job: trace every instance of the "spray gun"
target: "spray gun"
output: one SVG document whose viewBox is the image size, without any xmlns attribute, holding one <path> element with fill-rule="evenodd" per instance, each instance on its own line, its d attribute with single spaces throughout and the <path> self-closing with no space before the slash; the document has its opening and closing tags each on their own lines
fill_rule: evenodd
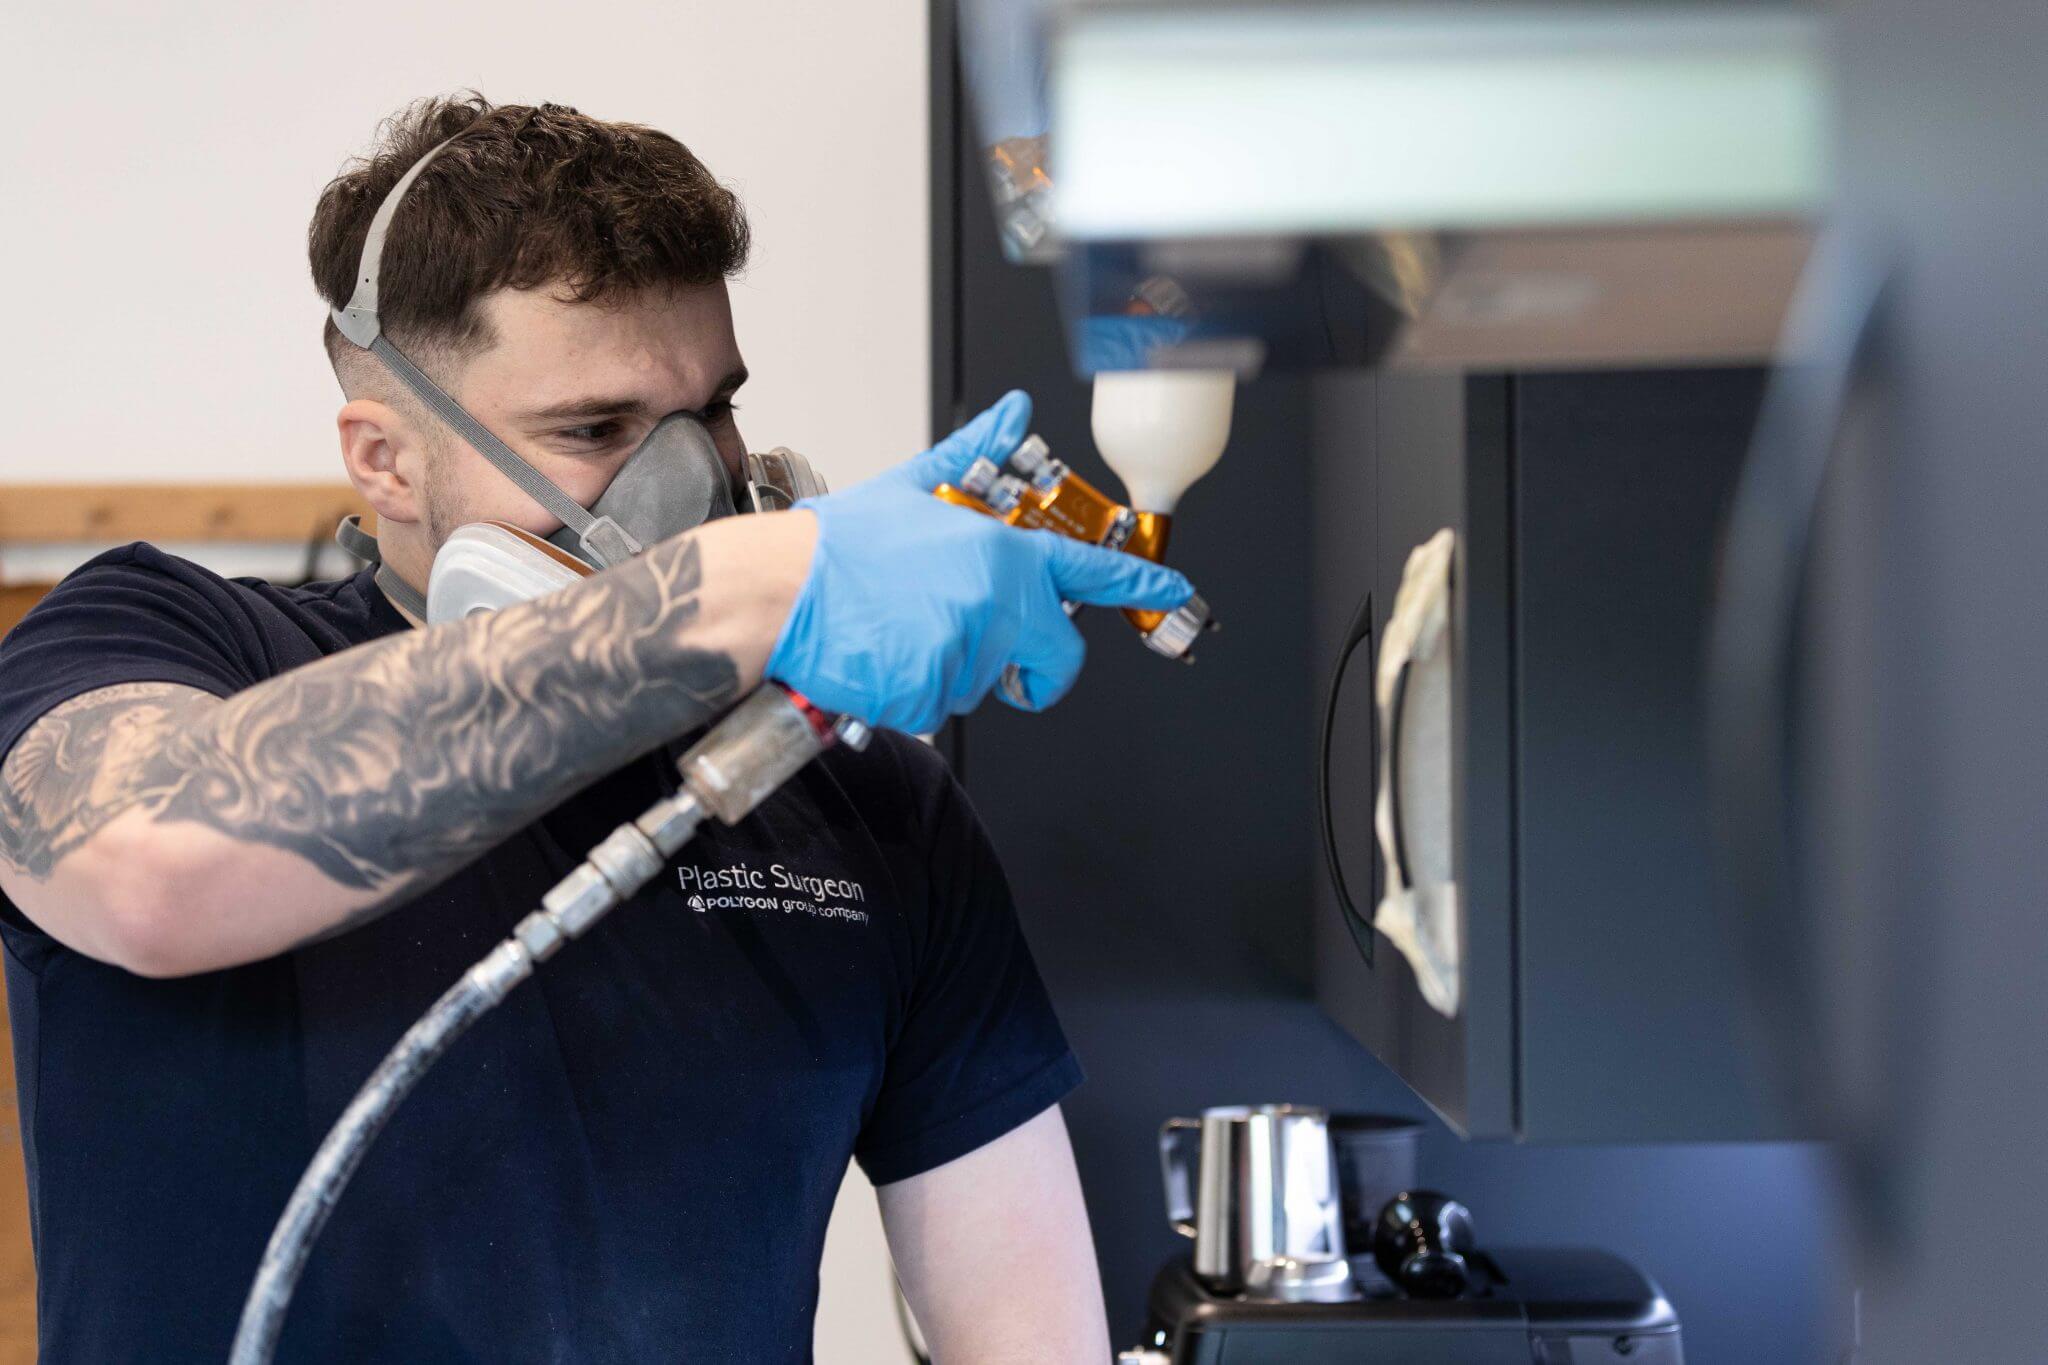
<svg viewBox="0 0 2048 1365">
<path fill-rule="evenodd" d="M 735 825 L 812 759 L 836 743 L 865 748 L 871 731 L 857 719 L 826 714 L 793 690 L 771 682 L 756 689 L 679 759 L 680 789 L 606 837 L 405 1033 L 356 1094 L 319 1147 L 280 1216 L 250 1289 L 230 1354 L 231 1365 L 267 1365 L 273 1358 L 289 1305 L 314 1243 L 367 1151 L 412 1088 L 453 1043 L 557 952 L 643 888 L 691 838 L 707 816 Z M 1216 462 L 1228 430 L 1231 378 L 1207 376 L 1160 372 L 1100 378 L 1093 422 L 1103 453 L 1147 512 L 1120 506 L 1050 456 L 1044 442 L 1032 436 L 999 467 L 982 460 L 957 486 L 941 486 L 935 495 L 1021 526 L 1046 529 L 1158 560 L 1164 553 L 1172 507 L 1186 487 Z M 569 585 L 593 570 L 538 538 L 505 523 L 477 523 L 458 528 L 438 557 L 426 600 L 430 621 L 490 610 Z M 1152 649 L 1182 659 L 1196 636 L 1211 624 L 1206 605 L 1197 597 L 1170 612 L 1127 612 Z"/>
<path fill-rule="evenodd" d="M 1043 529 L 1162 563 L 1176 505 L 1188 487 L 1215 464 L 1227 440 L 1234 394 L 1234 376 L 1228 371 L 1158 370 L 1099 373 L 1095 380 L 1091 425 L 1098 451 L 1126 486 L 1130 504 L 1120 504 L 1054 457 L 1044 439 L 1032 434 L 1000 465 L 986 458 L 976 461 L 956 484 L 941 484 L 934 496 L 1025 529 Z M 1191 646 L 1200 634 L 1217 626 L 1199 594 L 1171 612 L 1126 610 L 1123 614 L 1152 650 L 1166 657 L 1192 662 Z"/>
</svg>

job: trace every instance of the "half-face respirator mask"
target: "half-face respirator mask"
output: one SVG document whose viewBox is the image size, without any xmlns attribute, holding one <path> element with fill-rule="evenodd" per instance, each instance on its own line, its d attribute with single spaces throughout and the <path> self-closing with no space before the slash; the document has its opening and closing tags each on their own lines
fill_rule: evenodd
<svg viewBox="0 0 2048 1365">
<path fill-rule="evenodd" d="M 383 244 L 396 210 L 416 178 L 455 138 L 433 147 L 398 180 L 374 214 L 358 265 L 357 285 L 348 303 L 330 314 L 345 339 L 376 356 L 410 391 L 499 471 L 563 524 L 545 539 L 504 522 L 478 522 L 457 528 L 437 553 L 424 596 L 383 564 L 375 539 L 351 516 L 337 531 L 337 542 L 357 557 L 377 565 L 377 583 L 393 602 L 430 625 L 530 599 L 632 558 L 651 545 L 738 510 L 723 457 L 698 413 L 674 412 L 657 423 L 589 508 L 582 506 L 485 427 L 398 349 L 381 330 L 378 293 Z M 746 456 L 744 511 L 774 511 L 827 490 L 801 454 L 779 448 Z"/>
</svg>

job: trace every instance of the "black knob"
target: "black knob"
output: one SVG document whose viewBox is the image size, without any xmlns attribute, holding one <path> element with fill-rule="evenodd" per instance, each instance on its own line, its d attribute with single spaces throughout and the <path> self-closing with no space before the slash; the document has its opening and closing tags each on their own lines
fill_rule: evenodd
<svg viewBox="0 0 2048 1365">
<path fill-rule="evenodd" d="M 1467 1258 L 1476 1245 L 1471 1215 L 1463 1205 L 1442 1194 L 1424 1189 L 1399 1193 L 1383 1207 L 1375 1223 L 1372 1249 L 1376 1265 L 1404 1292 L 1413 1297 L 1434 1299 L 1455 1298 L 1467 1288 L 1471 1276 Z"/>
</svg>

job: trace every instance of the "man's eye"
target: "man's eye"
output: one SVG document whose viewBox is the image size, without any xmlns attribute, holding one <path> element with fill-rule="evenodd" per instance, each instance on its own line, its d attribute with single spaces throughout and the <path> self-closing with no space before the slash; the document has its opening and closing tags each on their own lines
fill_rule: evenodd
<svg viewBox="0 0 2048 1365">
<path fill-rule="evenodd" d="M 590 444 L 601 444 L 618 434 L 619 426 L 617 422 L 608 421 L 565 429 L 558 434 L 569 440 Z"/>
<path fill-rule="evenodd" d="M 717 400 L 701 410 L 700 416 L 707 424 L 730 420 L 739 408 L 738 404 L 730 400 Z"/>
</svg>

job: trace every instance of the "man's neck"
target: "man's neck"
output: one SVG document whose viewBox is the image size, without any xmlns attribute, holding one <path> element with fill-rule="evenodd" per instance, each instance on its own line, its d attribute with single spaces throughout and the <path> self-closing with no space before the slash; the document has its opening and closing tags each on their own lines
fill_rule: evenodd
<svg viewBox="0 0 2048 1365">
<path fill-rule="evenodd" d="M 386 575 L 392 576 L 418 594 L 418 600 L 424 600 L 431 571 L 433 554 L 394 526 L 389 541 L 384 534 L 385 528 L 380 522 L 378 548 L 381 562 L 377 579 L 378 589 L 406 621 L 417 628 L 428 623 L 399 599 L 405 595 L 387 590 Z"/>
<path fill-rule="evenodd" d="M 375 579 L 378 590 L 397 613 L 413 627 L 422 627 L 427 623 L 412 612 L 401 600 L 386 591 L 381 572 Z"/>
</svg>

